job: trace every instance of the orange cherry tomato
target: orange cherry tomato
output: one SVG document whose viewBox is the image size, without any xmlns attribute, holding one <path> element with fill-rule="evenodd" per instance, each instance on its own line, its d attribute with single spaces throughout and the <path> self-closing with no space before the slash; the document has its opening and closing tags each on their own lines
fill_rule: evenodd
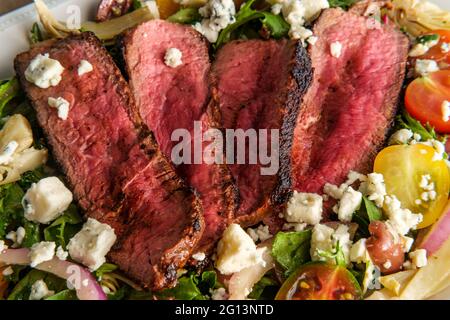
<svg viewBox="0 0 450 320">
<path fill-rule="evenodd" d="M 450 133 L 450 121 L 445 121 L 443 114 L 442 108 L 444 101 L 450 101 L 450 70 L 442 70 L 444 71 L 433 72 L 427 76 L 415 79 L 408 87 L 406 91 L 405 102 L 407 111 L 415 118 L 424 124 L 428 123 L 441 133 Z"/>
</svg>

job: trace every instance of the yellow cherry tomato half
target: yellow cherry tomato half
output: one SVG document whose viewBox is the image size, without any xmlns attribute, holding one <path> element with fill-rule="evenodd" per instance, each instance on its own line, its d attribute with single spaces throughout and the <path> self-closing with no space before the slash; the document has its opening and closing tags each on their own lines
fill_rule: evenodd
<svg viewBox="0 0 450 320">
<path fill-rule="evenodd" d="M 387 193 L 390 195 L 395 195 L 402 203 L 403 207 L 409 209 L 413 212 L 423 214 L 423 220 L 418 227 L 419 229 L 427 227 L 434 223 L 441 215 L 447 203 L 448 199 L 450 184 L 450 177 L 449 170 L 444 160 L 434 160 L 435 151 L 434 148 L 420 144 L 414 145 L 399 145 L 387 147 L 379 153 L 375 161 L 374 168 L 374 172 L 383 174 L 385 180 Z M 422 195 L 426 190 L 419 185 L 424 175 L 428 175 L 432 178 L 429 181 L 434 184 L 435 197 L 431 197 L 428 201 L 424 201 Z"/>
</svg>

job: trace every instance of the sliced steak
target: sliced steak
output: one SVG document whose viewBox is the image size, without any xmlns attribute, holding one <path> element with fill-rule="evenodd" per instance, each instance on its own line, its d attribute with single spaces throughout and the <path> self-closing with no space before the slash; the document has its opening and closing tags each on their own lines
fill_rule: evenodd
<svg viewBox="0 0 450 320">
<path fill-rule="evenodd" d="M 291 190 L 291 166 L 290 159 L 292 139 L 295 122 L 302 99 L 308 88 L 312 79 L 312 73 L 310 60 L 303 46 L 297 42 L 285 40 L 275 41 L 251 40 L 247 41 L 232 41 L 219 50 L 212 70 L 213 98 L 222 113 L 223 126 L 227 129 L 255 129 L 257 134 L 262 129 L 268 129 L 267 137 L 261 137 L 261 141 L 266 142 L 270 149 L 271 142 L 271 130 L 279 130 L 279 155 L 275 158 L 279 159 L 279 170 L 273 175 L 263 175 L 260 168 L 269 166 L 263 164 L 258 160 L 256 164 L 250 164 L 249 152 L 258 152 L 256 144 L 250 143 L 248 138 L 245 143 L 246 159 L 246 164 L 229 164 L 240 194 L 240 206 L 236 213 L 236 221 L 246 224 L 253 224 L 261 220 L 277 206 L 285 201 Z"/>
<path fill-rule="evenodd" d="M 203 222 L 199 201 L 174 172 L 170 164 L 159 149 L 150 131 L 142 124 L 127 84 L 105 49 L 93 34 L 85 33 L 62 40 L 46 42 L 16 57 L 15 68 L 23 88 L 36 111 L 38 120 L 46 135 L 54 156 L 59 163 L 80 205 L 88 215 L 113 226 L 119 239 L 110 254 L 111 259 L 131 277 L 156 290 L 176 284 L 176 271 L 183 266 L 202 234 Z M 27 81 L 23 75 L 34 56 L 47 53 L 62 64 L 65 69 L 59 85 L 43 90 Z M 49 97 L 63 97 L 71 103 L 67 121 L 59 119 L 56 108 L 50 108 L 47 101 Z M 77 70 L 81 60 L 86 60 L 93 65 L 93 71 L 79 77 Z"/>
<path fill-rule="evenodd" d="M 325 183 L 342 184 L 351 169 L 364 173 L 371 172 L 374 159 L 377 153 L 384 145 L 386 136 L 396 113 L 400 90 L 404 79 L 408 47 L 408 38 L 390 25 L 381 25 L 372 18 L 368 18 L 338 9 L 328 9 L 322 13 L 314 28 L 314 33 L 318 38 L 318 42 L 309 49 L 314 71 L 314 81 L 303 102 L 296 126 L 292 151 L 292 172 L 295 190 L 306 192 L 321 193 Z M 338 57 L 331 56 L 330 45 L 338 41 L 342 46 L 342 54 Z"/>
<path fill-rule="evenodd" d="M 159 20 L 152 20 L 129 31 L 123 38 L 124 56 L 129 76 L 131 88 L 136 100 L 139 111 L 145 122 L 153 132 L 163 152 L 168 158 L 172 158 L 172 151 L 179 142 L 177 137 L 172 142 L 172 135 L 180 129 L 189 134 L 191 138 L 182 142 L 190 144 L 190 163 L 182 163 L 176 169 L 198 193 L 202 202 L 206 226 L 203 238 L 197 250 L 201 251 L 208 250 L 221 235 L 228 222 L 232 218 L 235 205 L 236 193 L 231 175 L 225 164 L 206 164 L 203 158 L 194 161 L 194 145 L 197 144 L 205 150 L 212 142 L 201 143 L 201 136 L 194 135 L 194 123 L 201 127 L 200 134 L 205 133 L 208 129 L 217 128 L 220 122 L 219 116 L 214 104 L 209 104 L 209 93 L 208 76 L 210 69 L 210 62 L 207 43 L 203 37 L 191 27 Z M 175 68 L 167 66 L 164 61 L 166 51 L 171 48 L 178 48 L 182 54 L 182 65 Z"/>
</svg>

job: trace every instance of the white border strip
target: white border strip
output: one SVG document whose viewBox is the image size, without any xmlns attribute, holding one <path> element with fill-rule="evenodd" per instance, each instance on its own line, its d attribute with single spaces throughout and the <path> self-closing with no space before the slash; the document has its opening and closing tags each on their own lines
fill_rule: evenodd
<svg viewBox="0 0 450 320">
<path fill-rule="evenodd" d="M 9 28 L 23 21 L 36 15 L 36 12 L 34 8 L 34 3 L 32 3 L 27 5 L 10 12 L 0 17 L 0 32 L 4 32 Z M 63 0 L 44 0 L 45 3 L 51 8 L 63 3 Z"/>
</svg>

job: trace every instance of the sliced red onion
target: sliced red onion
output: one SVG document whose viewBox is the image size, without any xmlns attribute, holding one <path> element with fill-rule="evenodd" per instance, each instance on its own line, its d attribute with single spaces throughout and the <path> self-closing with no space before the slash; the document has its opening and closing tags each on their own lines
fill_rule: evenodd
<svg viewBox="0 0 450 320">
<path fill-rule="evenodd" d="M 76 264 L 68 261 L 61 260 L 55 257 L 52 260 L 44 262 L 36 266 L 36 269 L 53 274 L 67 281 L 68 286 L 76 290 L 77 297 L 81 300 L 107 300 L 107 296 L 90 272 L 87 269 Z M 5 249 L 0 254 L 0 263 L 11 265 L 29 265 L 31 262 L 29 255 L 30 250 L 25 248 L 19 249 Z"/>
</svg>

